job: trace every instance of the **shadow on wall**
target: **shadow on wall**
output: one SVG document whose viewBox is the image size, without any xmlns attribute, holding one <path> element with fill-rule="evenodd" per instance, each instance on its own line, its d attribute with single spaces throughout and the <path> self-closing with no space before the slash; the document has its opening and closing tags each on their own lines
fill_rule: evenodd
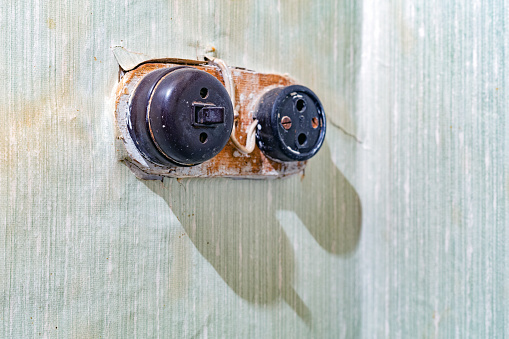
<svg viewBox="0 0 509 339">
<path fill-rule="evenodd" d="M 331 161 L 328 147 L 325 143 L 321 151 L 308 162 L 305 177 L 295 176 L 290 178 L 270 180 L 195 179 L 154 181 L 141 181 L 149 188 L 164 199 L 180 221 L 193 244 L 237 295 L 250 302 L 257 304 L 270 304 L 282 298 L 292 307 L 302 320 L 311 326 L 312 322 L 311 312 L 293 288 L 295 268 L 294 250 L 286 234 L 276 218 L 276 211 L 281 210 L 294 211 L 306 226 L 310 233 L 323 249 L 334 255 L 348 255 L 357 248 L 361 227 L 361 203 L 355 190 Z"/>
</svg>

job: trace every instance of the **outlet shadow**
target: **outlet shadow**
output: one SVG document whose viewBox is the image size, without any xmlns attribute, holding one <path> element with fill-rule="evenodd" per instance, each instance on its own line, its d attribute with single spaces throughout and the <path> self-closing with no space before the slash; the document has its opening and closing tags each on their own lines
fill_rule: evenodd
<svg viewBox="0 0 509 339">
<path fill-rule="evenodd" d="M 309 162 L 305 177 L 296 176 L 278 180 L 187 179 L 183 180 L 167 179 L 160 181 L 141 181 L 150 189 L 164 199 L 180 221 L 190 239 L 198 250 L 237 295 L 253 304 L 266 305 L 283 299 L 308 326 L 312 326 L 312 313 L 294 289 L 295 263 L 294 249 L 276 217 L 276 212 L 281 209 L 294 211 L 298 215 L 318 244 L 328 252 L 335 255 L 347 255 L 355 250 L 359 240 L 361 225 L 361 204 L 357 193 L 331 161 L 328 146 L 324 144 L 323 149 Z"/>
</svg>

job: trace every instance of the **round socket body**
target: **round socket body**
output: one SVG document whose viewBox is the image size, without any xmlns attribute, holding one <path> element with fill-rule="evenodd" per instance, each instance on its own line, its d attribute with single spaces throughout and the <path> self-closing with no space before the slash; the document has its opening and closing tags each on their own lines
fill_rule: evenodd
<svg viewBox="0 0 509 339">
<path fill-rule="evenodd" d="M 298 85 L 280 87 L 269 91 L 261 97 L 255 117 L 259 122 L 256 134 L 257 144 L 261 151 L 272 160 L 280 162 L 299 161 L 308 160 L 316 154 L 322 145 L 325 137 L 326 127 L 326 121 L 323 107 L 319 99 L 309 88 Z"/>
<path fill-rule="evenodd" d="M 219 80 L 206 72 L 191 67 L 179 66 L 178 67 L 158 69 L 147 74 L 140 82 L 136 88 L 130 102 L 130 114 L 128 124 L 129 133 L 140 153 L 148 160 L 156 164 L 164 166 L 193 166 L 210 159 L 219 153 L 224 147 L 228 141 L 233 127 L 233 107 L 229 96 L 226 90 Z"/>
</svg>

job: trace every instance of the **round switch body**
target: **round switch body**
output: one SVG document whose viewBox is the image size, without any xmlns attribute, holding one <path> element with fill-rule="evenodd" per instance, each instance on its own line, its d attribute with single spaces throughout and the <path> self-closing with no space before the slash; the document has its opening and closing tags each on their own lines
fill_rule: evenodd
<svg viewBox="0 0 509 339">
<path fill-rule="evenodd" d="M 169 68 L 163 68 L 151 72 L 142 79 L 136 88 L 130 102 L 130 115 L 128 119 L 128 128 L 130 135 L 141 154 L 148 160 L 156 164 L 164 166 L 193 166 L 210 159 L 219 153 L 228 142 L 233 126 L 234 113 L 230 97 L 221 82 L 207 72 L 190 67 L 180 66 Z"/>
<path fill-rule="evenodd" d="M 326 127 L 326 121 L 323 107 L 319 99 L 309 88 L 298 85 L 294 85 L 270 90 L 260 100 L 255 117 L 259 122 L 256 134 L 257 144 L 261 151 L 272 160 L 280 162 L 299 161 L 308 160 L 316 154 L 322 145 L 325 137 Z"/>
</svg>

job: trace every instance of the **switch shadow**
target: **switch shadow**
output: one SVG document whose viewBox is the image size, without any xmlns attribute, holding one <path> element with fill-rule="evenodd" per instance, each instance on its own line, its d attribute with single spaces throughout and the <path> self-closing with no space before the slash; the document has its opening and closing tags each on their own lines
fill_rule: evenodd
<svg viewBox="0 0 509 339">
<path fill-rule="evenodd" d="M 309 163 L 304 177 L 296 176 L 284 179 L 270 180 L 194 179 L 154 181 L 142 181 L 146 186 L 165 200 L 182 225 L 190 239 L 197 249 L 236 294 L 249 302 L 260 305 L 268 305 L 283 299 L 308 326 L 312 326 L 312 313 L 294 289 L 295 256 L 293 247 L 276 217 L 277 210 L 291 210 L 297 214 L 319 245 L 328 252 L 335 255 L 347 255 L 355 250 L 359 240 L 361 225 L 361 204 L 357 193 L 331 161 L 329 149 L 325 143 L 322 150 Z"/>
</svg>

